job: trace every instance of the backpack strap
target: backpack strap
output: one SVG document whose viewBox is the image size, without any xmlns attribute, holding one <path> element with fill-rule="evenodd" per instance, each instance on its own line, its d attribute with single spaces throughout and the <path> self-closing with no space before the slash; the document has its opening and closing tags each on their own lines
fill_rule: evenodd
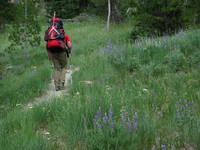
<svg viewBox="0 0 200 150">
<path fill-rule="evenodd" d="M 55 31 L 59 36 L 60 34 L 55 27 L 56 26 L 52 26 L 52 27 L 48 34 L 51 34 L 52 31 Z"/>
</svg>

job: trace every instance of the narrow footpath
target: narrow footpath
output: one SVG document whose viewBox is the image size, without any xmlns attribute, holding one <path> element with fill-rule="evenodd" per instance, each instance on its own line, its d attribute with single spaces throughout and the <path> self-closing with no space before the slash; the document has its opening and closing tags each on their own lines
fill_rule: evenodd
<svg viewBox="0 0 200 150">
<path fill-rule="evenodd" d="M 61 97 L 65 95 L 67 95 L 68 92 L 67 92 L 70 85 L 71 83 L 72 85 L 72 74 L 80 69 L 78 68 L 80 67 L 76 67 L 70 66 L 69 69 L 66 70 L 65 81 L 65 89 L 60 91 L 56 91 L 55 88 L 54 84 L 54 80 L 52 79 L 48 86 L 47 90 L 39 97 L 36 97 L 35 99 L 24 106 L 24 109 L 30 109 L 37 105 L 38 105 L 45 102 L 49 102 L 55 98 Z"/>
</svg>

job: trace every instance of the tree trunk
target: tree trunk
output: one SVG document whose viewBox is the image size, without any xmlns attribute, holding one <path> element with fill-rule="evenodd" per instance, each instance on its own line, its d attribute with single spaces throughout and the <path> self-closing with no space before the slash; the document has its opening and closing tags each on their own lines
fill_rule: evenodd
<svg viewBox="0 0 200 150">
<path fill-rule="evenodd" d="M 111 8 L 111 4 L 110 0 L 108 0 L 108 11 L 107 24 L 107 31 L 109 31 L 110 22 Z"/>
</svg>

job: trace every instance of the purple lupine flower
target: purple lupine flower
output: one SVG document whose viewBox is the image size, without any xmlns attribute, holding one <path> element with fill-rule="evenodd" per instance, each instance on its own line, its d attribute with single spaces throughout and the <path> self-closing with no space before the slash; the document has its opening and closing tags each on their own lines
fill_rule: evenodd
<svg viewBox="0 0 200 150">
<path fill-rule="evenodd" d="M 96 128 L 101 128 L 101 124 L 100 123 L 102 115 L 102 112 L 100 106 L 96 113 L 93 121 L 95 129 Z"/>
<path fill-rule="evenodd" d="M 134 114 L 134 121 L 138 121 L 138 113 L 136 111 Z"/>
<path fill-rule="evenodd" d="M 161 145 L 161 149 L 164 150 L 168 149 L 167 148 L 167 146 L 165 145 Z"/>
<path fill-rule="evenodd" d="M 128 130 L 131 131 L 132 127 L 131 121 L 128 119 L 127 124 Z"/>
<path fill-rule="evenodd" d="M 114 121 L 111 121 L 110 124 L 110 128 L 114 128 L 115 124 Z"/>
<path fill-rule="evenodd" d="M 112 106 L 111 106 L 108 112 L 108 116 L 110 120 L 112 119 L 113 115 L 113 113 Z"/>
<path fill-rule="evenodd" d="M 125 123 L 127 119 L 128 113 L 126 110 L 122 110 L 120 114 L 120 116 L 122 123 Z"/>
<path fill-rule="evenodd" d="M 139 120 L 138 113 L 136 111 L 133 116 L 133 125 L 134 129 L 137 129 L 138 127 L 138 118 Z"/>
<path fill-rule="evenodd" d="M 195 103 L 192 101 L 190 101 L 187 103 L 189 107 L 190 106 L 191 106 Z"/>
<path fill-rule="evenodd" d="M 101 129 L 102 127 L 101 123 L 97 122 L 96 127 L 96 128 Z"/>
<path fill-rule="evenodd" d="M 134 122 L 133 127 L 135 129 L 139 128 L 138 127 L 138 122 Z"/>
<path fill-rule="evenodd" d="M 95 115 L 95 120 L 101 120 L 102 114 L 101 108 L 99 106 L 99 108 Z"/>
<path fill-rule="evenodd" d="M 106 126 L 108 123 L 109 119 L 106 113 L 105 116 L 103 118 L 103 122 Z"/>
</svg>

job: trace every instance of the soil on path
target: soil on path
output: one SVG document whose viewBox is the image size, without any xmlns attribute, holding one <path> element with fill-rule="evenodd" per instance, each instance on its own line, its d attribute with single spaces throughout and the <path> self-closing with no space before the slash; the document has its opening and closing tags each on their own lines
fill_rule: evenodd
<svg viewBox="0 0 200 150">
<path fill-rule="evenodd" d="M 71 82 L 72 84 L 72 74 L 80 69 L 78 68 L 80 67 L 71 67 L 70 65 L 69 69 L 66 70 L 65 81 L 65 88 L 64 90 L 56 91 L 55 88 L 54 84 L 54 80 L 52 79 L 48 86 L 47 91 L 43 93 L 40 97 L 35 98 L 32 102 L 28 103 L 25 107 L 25 109 L 29 108 L 29 109 L 33 108 L 33 106 L 40 104 L 44 102 L 48 102 L 54 99 L 55 98 L 61 97 L 65 95 L 67 95 L 67 91 L 70 84 Z"/>
</svg>

